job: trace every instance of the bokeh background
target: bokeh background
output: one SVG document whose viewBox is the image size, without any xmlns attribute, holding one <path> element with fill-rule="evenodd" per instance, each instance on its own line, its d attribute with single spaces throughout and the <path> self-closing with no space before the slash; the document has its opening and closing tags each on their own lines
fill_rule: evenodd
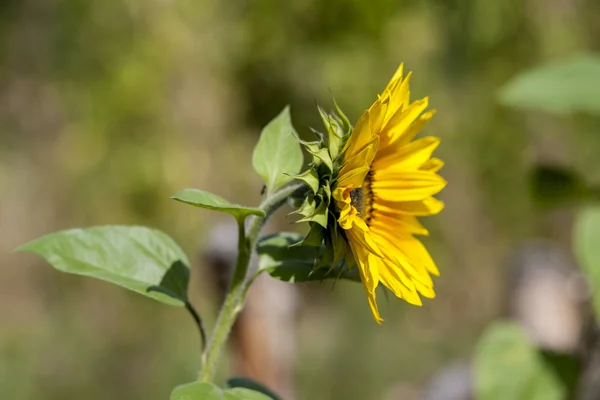
<svg viewBox="0 0 600 400">
<path fill-rule="evenodd" d="M 262 127 L 288 103 L 296 129 L 308 139 L 311 127 L 321 127 L 314 104 L 330 105 L 330 91 L 354 122 L 385 85 L 401 61 L 412 72 L 413 97 L 430 96 L 430 104 L 439 111 L 425 132 L 443 138 L 437 155 L 447 162 L 441 173 L 449 183 L 440 196 L 447 208 L 441 215 L 423 221 L 432 234 L 425 239 L 443 274 L 436 281 L 438 298 L 418 309 L 391 298 L 382 305 L 385 325 L 374 324 L 360 285 L 345 282 L 287 286 L 294 294 L 293 318 L 274 319 L 261 335 L 268 337 L 270 330 L 290 332 L 290 384 L 297 399 L 419 399 L 439 370 L 470 359 L 480 334 L 492 320 L 511 314 L 513 257 L 530 241 L 543 241 L 569 255 L 572 209 L 541 210 L 532 201 L 529 172 L 540 162 L 565 165 L 600 184 L 598 120 L 585 115 L 563 116 L 512 110 L 497 103 L 498 90 L 513 76 L 526 68 L 586 51 L 600 51 L 600 3 L 595 0 L 372 0 L 368 1 L 270 0 L 240 1 L 192 0 L 2 0 L 0 12 L 0 399 L 165 399 L 175 385 L 194 380 L 198 366 L 199 344 L 196 329 L 185 310 L 169 307 L 105 283 L 58 273 L 35 256 L 11 253 L 14 248 L 47 232 L 74 227 L 110 224 L 140 224 L 160 228 L 178 240 L 193 260 L 192 299 L 211 326 L 219 297 L 206 264 L 213 227 L 228 223 L 227 217 L 181 205 L 168 197 L 183 187 L 203 188 L 248 206 L 260 202 L 261 179 L 251 170 L 251 152 Z M 281 213 L 271 228 L 298 229 Z M 278 301 L 265 301 L 261 307 L 266 314 Z M 234 366 L 235 362 L 223 362 L 223 377 Z"/>
</svg>

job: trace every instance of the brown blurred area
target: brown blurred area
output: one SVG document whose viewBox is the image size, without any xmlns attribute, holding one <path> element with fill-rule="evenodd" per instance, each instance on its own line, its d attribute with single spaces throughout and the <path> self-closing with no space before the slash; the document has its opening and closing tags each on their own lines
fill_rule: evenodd
<svg viewBox="0 0 600 400">
<path fill-rule="evenodd" d="M 496 103 L 496 90 L 514 74 L 533 65 L 586 50 L 600 51 L 600 5 L 596 0 L 508 1 L 467 0 L 273 1 L 68 0 L 4 0 L 0 4 L 0 399 L 118 398 L 165 399 L 173 386 L 195 379 L 200 349 L 196 329 L 184 309 L 171 308 L 101 282 L 60 274 L 34 256 L 12 253 L 13 248 L 45 233 L 73 227 L 110 224 L 134 224 L 156 226 L 173 236 L 193 259 L 191 297 L 209 326 L 214 322 L 218 293 L 207 272 L 206 252 L 211 231 L 227 217 L 172 202 L 168 197 L 183 187 L 203 188 L 240 204 L 255 205 L 260 201 L 261 181 L 250 168 L 252 148 L 262 127 L 288 103 L 298 132 L 309 138 L 309 126 L 320 128 L 315 102 L 330 105 L 329 89 L 353 121 L 370 104 L 402 60 L 412 72 L 413 98 L 428 96 L 438 113 L 424 132 L 443 139 L 437 154 L 447 163 L 441 173 L 449 183 L 441 195 L 447 207 L 441 215 L 423 221 L 432 234 L 424 239 L 442 272 L 436 280 L 437 298 L 418 309 L 391 298 L 383 303 L 384 327 L 373 322 L 361 286 L 346 282 L 300 285 L 295 318 L 285 314 L 268 322 L 276 331 L 279 322 L 293 333 L 280 349 L 291 348 L 292 369 L 285 374 L 298 399 L 418 399 L 427 383 L 444 366 L 469 357 L 483 328 L 493 319 L 508 314 L 512 293 L 508 260 L 529 237 L 549 240 L 562 251 L 569 253 L 571 210 L 541 211 L 532 206 L 527 172 L 540 161 L 567 165 L 583 173 L 590 182 L 600 183 L 600 141 L 593 139 L 598 120 L 511 111 Z M 224 363 L 220 381 L 261 352 L 251 333 L 241 338 L 247 357 Z M 277 314 L 274 300 L 257 301 L 263 319 Z M 282 212 L 274 222 L 273 229 L 296 229 Z"/>
</svg>

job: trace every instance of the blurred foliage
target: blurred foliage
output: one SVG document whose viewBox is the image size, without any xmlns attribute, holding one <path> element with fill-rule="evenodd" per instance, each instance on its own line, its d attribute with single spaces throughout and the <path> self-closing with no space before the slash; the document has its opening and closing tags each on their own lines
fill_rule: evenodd
<svg viewBox="0 0 600 400">
<path fill-rule="evenodd" d="M 243 204 L 257 204 L 262 182 L 250 169 L 251 151 L 261 128 L 288 103 L 298 134 L 307 138 L 309 126 L 321 125 L 314 101 L 328 106 L 331 90 L 352 121 L 370 104 L 401 60 L 413 74 L 414 98 L 429 96 L 438 113 L 425 132 L 443 138 L 439 156 L 447 162 L 442 174 L 450 183 L 441 196 L 448 206 L 442 215 L 425 222 L 432 236 L 426 240 L 443 274 L 436 282 L 438 298 L 417 309 L 391 301 L 384 327 L 373 326 L 360 285 L 339 283 L 333 292 L 329 283 L 306 288 L 300 321 L 296 383 L 299 399 L 342 399 L 393 398 L 397 387 L 414 394 L 436 370 L 454 358 L 468 356 L 485 324 L 504 312 L 507 293 L 499 283 L 507 277 L 501 261 L 517 241 L 535 234 L 568 244 L 563 222 L 555 224 L 532 206 L 529 171 L 540 162 L 571 166 L 591 187 L 600 184 L 598 121 L 594 116 L 562 117 L 517 113 L 495 103 L 498 90 L 522 71 L 581 52 L 600 51 L 600 6 L 596 0 L 565 1 L 407 0 L 340 1 L 294 0 L 284 3 L 273 0 L 231 2 L 134 0 L 79 1 L 10 0 L 0 3 L 0 263 L 0 320 L 0 399 L 123 398 L 165 399 L 175 385 L 194 379 L 198 363 L 191 356 L 199 346 L 194 327 L 184 310 L 176 311 L 103 284 L 60 275 L 40 267 L 41 261 L 8 252 L 39 235 L 68 227 L 110 223 L 149 225 L 170 232 L 189 254 L 198 254 L 206 240 L 206 229 L 218 218 L 177 204 L 167 197 L 182 187 L 201 187 Z M 193 256 L 190 295 L 206 316 L 214 315 L 213 303 L 198 294 L 205 291 L 200 258 Z"/>
<path fill-rule="evenodd" d="M 546 209 L 568 205 L 576 205 L 581 204 L 594 198 L 597 191 L 587 186 L 582 177 L 575 171 L 563 167 L 547 165 L 536 165 L 531 174 L 531 178 L 532 196 L 535 203 L 540 207 Z"/>
<path fill-rule="evenodd" d="M 481 339 L 476 352 L 474 367 L 476 378 L 476 395 L 478 400 L 503 400 L 507 399 L 522 400 L 563 400 L 569 398 L 569 387 L 561 380 L 552 366 L 538 351 L 518 325 L 506 322 L 497 322 L 488 328 Z"/>
<path fill-rule="evenodd" d="M 192 400 L 196 399 L 209 400 L 272 400 L 271 398 L 259 392 L 244 388 L 236 387 L 223 390 L 211 383 L 205 382 L 196 382 L 176 387 L 170 397 L 170 400 Z"/>
<path fill-rule="evenodd" d="M 582 268 L 589 278 L 593 297 L 593 305 L 595 313 L 597 319 L 600 319 L 600 290 L 596 289 L 600 287 L 600 207 L 596 205 L 582 210 L 578 215 L 574 230 L 574 239 L 573 247 Z"/>
<path fill-rule="evenodd" d="M 500 99 L 505 104 L 517 107 L 533 109 L 540 109 L 559 113 L 580 112 L 586 112 L 600 114 L 600 56 L 591 54 L 582 55 L 524 72 L 517 76 L 506 85 L 501 92 Z"/>
</svg>

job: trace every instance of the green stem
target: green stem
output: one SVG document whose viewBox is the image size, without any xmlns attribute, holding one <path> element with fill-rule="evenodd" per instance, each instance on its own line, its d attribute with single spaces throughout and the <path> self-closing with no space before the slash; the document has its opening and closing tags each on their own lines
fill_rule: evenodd
<svg viewBox="0 0 600 400">
<path fill-rule="evenodd" d="M 250 260 L 261 230 L 268 218 L 285 203 L 288 198 L 297 191 L 305 189 L 305 184 L 296 184 L 284 187 L 270 196 L 259 207 L 265 213 L 264 217 L 252 216 L 247 228 L 244 223 L 245 217 L 238 218 L 238 229 L 239 233 L 238 246 L 238 256 L 233 276 L 210 339 L 202 357 L 202 367 L 198 380 L 205 382 L 213 380 L 217 364 L 220 354 L 238 314 L 242 309 L 245 298 L 247 285 L 246 277 Z"/>
</svg>

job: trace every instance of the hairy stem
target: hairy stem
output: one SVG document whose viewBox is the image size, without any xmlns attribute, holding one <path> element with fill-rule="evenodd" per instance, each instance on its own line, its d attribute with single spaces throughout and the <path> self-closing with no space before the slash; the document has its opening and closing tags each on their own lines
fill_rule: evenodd
<svg viewBox="0 0 600 400">
<path fill-rule="evenodd" d="M 265 217 L 252 216 L 247 228 L 243 217 L 238 219 L 238 256 L 233 276 L 211 336 L 202 358 L 202 367 L 199 377 L 199 381 L 212 381 L 215 373 L 217 364 L 224 345 L 235 321 L 239 313 L 242 309 L 247 291 L 247 282 L 246 277 L 251 257 L 261 230 L 267 220 L 276 210 L 282 206 L 291 195 L 300 190 L 305 190 L 306 184 L 297 184 L 284 187 L 264 200 L 259 209 L 264 210 Z"/>
</svg>

